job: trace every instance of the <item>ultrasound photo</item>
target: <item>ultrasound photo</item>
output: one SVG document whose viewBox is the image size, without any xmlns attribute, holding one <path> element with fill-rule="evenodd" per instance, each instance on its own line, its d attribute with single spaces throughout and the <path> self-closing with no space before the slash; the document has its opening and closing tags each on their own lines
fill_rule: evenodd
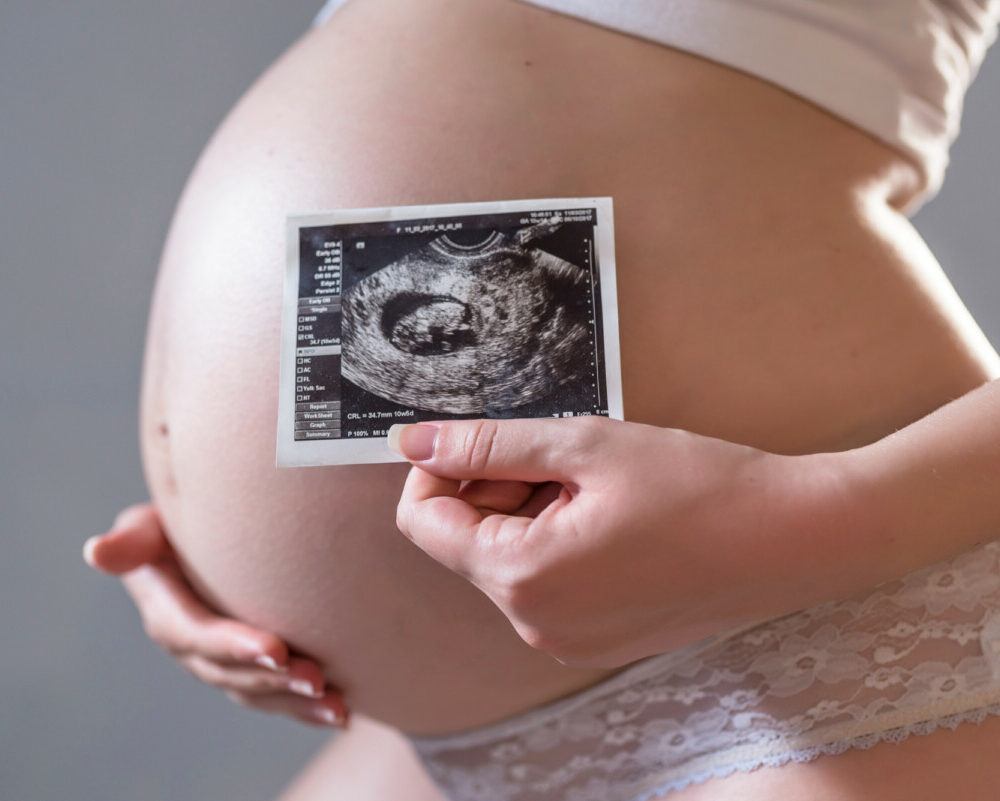
<svg viewBox="0 0 1000 801">
<path fill-rule="evenodd" d="M 520 201 L 354 210 L 290 217 L 283 317 L 277 456 L 279 466 L 399 461 L 384 442 L 391 424 L 470 417 L 568 417 L 590 415 L 622 417 L 611 199 L 607 198 Z"/>
</svg>

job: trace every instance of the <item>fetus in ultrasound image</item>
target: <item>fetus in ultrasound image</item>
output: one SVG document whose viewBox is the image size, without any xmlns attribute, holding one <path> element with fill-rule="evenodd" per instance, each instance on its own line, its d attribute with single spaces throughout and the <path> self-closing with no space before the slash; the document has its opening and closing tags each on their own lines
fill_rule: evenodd
<svg viewBox="0 0 1000 801">
<path fill-rule="evenodd" d="M 481 415 L 501 413 L 544 399 L 562 388 L 595 375 L 592 273 L 533 244 L 558 229 L 558 222 L 511 230 L 473 230 L 437 236 L 345 287 L 342 298 L 342 376 L 369 393 L 400 405 L 436 413 Z"/>
</svg>

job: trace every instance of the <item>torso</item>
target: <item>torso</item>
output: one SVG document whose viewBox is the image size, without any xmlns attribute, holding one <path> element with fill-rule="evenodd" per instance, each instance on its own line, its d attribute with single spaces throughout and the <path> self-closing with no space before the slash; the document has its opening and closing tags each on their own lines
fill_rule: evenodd
<svg viewBox="0 0 1000 801">
<path fill-rule="evenodd" d="M 583 687 L 603 674 L 565 668 L 522 644 L 504 618 L 475 589 L 433 562 L 397 533 L 392 519 L 406 467 L 393 465 L 275 470 L 274 465 L 279 321 L 285 214 L 334 208 L 559 196 L 614 196 L 626 418 L 693 430 L 783 452 L 845 448 L 876 439 L 1000 373 L 996 356 L 960 304 L 920 239 L 896 209 L 916 190 L 917 172 L 904 158 L 862 132 L 767 83 L 710 62 L 506 0 L 355 0 L 299 43 L 250 90 L 212 140 L 185 190 L 164 254 L 149 333 L 141 431 L 150 487 L 194 582 L 221 609 L 274 631 L 323 662 L 354 708 L 411 732 L 437 733 L 480 725 Z"/>
</svg>

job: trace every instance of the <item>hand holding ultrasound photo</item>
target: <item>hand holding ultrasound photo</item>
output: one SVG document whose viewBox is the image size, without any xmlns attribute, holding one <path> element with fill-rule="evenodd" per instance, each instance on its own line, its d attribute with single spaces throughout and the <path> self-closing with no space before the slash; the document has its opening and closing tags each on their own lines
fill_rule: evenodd
<svg viewBox="0 0 1000 801">
<path fill-rule="evenodd" d="M 277 464 L 287 466 L 397 461 L 383 441 L 391 424 L 443 419 L 602 416 L 622 419 L 622 410 L 611 198 L 537 200 L 353 210 L 290 217 L 283 314 Z"/>
</svg>

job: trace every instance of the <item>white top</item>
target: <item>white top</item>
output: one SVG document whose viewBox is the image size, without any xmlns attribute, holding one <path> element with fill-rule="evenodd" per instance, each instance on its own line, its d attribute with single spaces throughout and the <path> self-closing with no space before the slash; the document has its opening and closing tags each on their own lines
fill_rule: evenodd
<svg viewBox="0 0 1000 801">
<path fill-rule="evenodd" d="M 567 15 L 683 50 L 750 73 L 804 98 L 869 133 L 910 157 L 921 170 L 924 187 L 907 210 L 910 214 L 940 190 L 948 162 L 949 147 L 958 135 L 964 95 L 1000 25 L 1000 0 L 523 0 Z M 345 0 L 329 0 L 316 21 L 323 21 Z"/>
</svg>

